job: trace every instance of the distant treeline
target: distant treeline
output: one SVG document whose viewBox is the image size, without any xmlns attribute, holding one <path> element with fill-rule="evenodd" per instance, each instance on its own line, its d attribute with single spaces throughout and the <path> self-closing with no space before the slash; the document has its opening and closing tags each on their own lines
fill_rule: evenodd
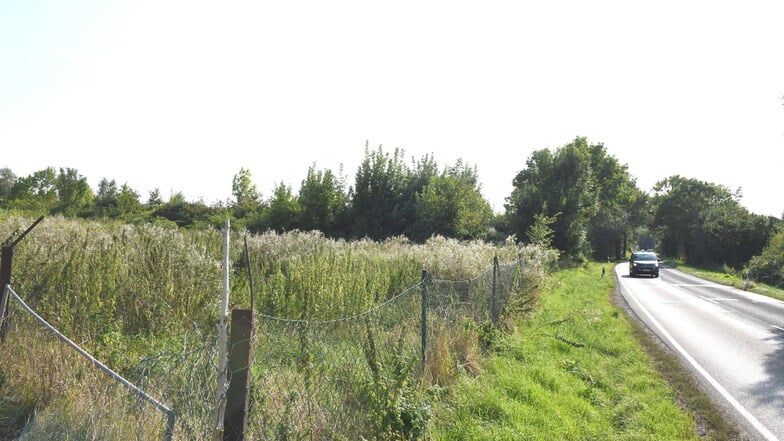
<svg viewBox="0 0 784 441">
<path fill-rule="evenodd" d="M 145 202 L 131 186 L 103 178 L 94 192 L 76 169 L 46 169 L 19 178 L 8 168 L 0 169 L 0 208 L 39 214 L 61 214 L 67 217 L 111 219 L 134 223 L 153 222 L 188 228 L 220 227 L 228 217 L 234 226 L 257 233 L 267 231 L 318 230 L 328 237 L 350 239 L 368 238 L 378 240 L 401 235 L 419 243 L 435 235 L 465 240 L 501 241 L 511 237 L 520 242 L 536 243 L 557 249 L 568 258 L 620 259 L 634 248 L 655 248 L 665 255 L 684 258 L 691 263 L 725 265 L 739 270 L 766 250 L 774 235 L 781 230 L 781 219 L 753 214 L 739 204 L 740 190 L 734 192 L 723 186 L 675 175 L 658 182 L 651 195 L 640 190 L 624 164 L 608 153 L 603 144 L 589 144 L 585 138 L 578 138 L 559 149 L 534 151 L 516 176 L 510 177 L 515 188 L 507 198 L 504 213 L 496 215 L 482 195 L 477 169 L 460 160 L 442 169 L 431 154 L 406 162 L 403 150 L 386 151 L 365 146 L 364 157 L 351 184 L 341 171 L 310 167 L 297 192 L 285 183 L 278 184 L 269 197 L 262 198 L 248 170 L 242 167 L 232 180 L 232 199 L 212 204 L 188 201 L 178 192 L 165 201 L 157 189 L 150 192 Z M 773 266 L 784 275 L 775 260 Z"/>
</svg>

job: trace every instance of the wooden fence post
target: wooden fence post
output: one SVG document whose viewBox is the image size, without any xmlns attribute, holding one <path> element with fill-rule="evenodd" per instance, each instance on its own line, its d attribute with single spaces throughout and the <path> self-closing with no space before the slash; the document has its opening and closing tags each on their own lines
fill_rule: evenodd
<svg viewBox="0 0 784 441">
<path fill-rule="evenodd" d="M 230 347 L 228 364 L 229 382 L 226 399 L 226 408 L 224 418 L 223 441 L 242 441 L 248 428 L 248 413 L 250 401 L 250 390 L 252 378 L 251 373 L 253 362 L 252 344 L 254 337 L 255 315 L 253 309 L 249 310 L 233 310 L 230 335 Z"/>
</svg>

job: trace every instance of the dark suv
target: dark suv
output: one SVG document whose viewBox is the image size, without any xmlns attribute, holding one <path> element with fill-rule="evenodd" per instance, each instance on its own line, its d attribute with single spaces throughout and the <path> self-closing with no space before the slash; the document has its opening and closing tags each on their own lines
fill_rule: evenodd
<svg viewBox="0 0 784 441">
<path fill-rule="evenodd" d="M 658 277 L 659 273 L 658 258 L 654 252 L 646 251 L 633 252 L 629 261 L 629 275 L 633 277 L 640 274 L 647 274 L 653 277 Z"/>
</svg>

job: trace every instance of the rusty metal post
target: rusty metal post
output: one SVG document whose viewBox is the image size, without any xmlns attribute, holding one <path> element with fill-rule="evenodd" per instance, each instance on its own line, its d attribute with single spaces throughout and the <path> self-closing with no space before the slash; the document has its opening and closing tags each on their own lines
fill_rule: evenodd
<svg viewBox="0 0 784 441">
<path fill-rule="evenodd" d="M 230 335 L 230 348 L 228 360 L 229 384 L 226 399 L 226 406 L 223 427 L 223 441 L 243 441 L 248 428 L 248 415 L 250 400 L 250 390 L 252 378 L 251 373 L 253 362 L 253 355 L 252 344 L 254 336 L 255 317 L 254 310 L 233 310 Z"/>
<path fill-rule="evenodd" d="M 19 236 L 15 240 L 11 241 L 13 234 L 6 240 L 7 245 L 3 245 L 0 257 L 0 342 L 4 342 L 6 337 L 8 326 L 7 322 L 8 296 L 6 286 L 10 286 L 11 282 L 12 274 L 13 248 L 34 228 L 44 219 L 43 214 Z"/>
<path fill-rule="evenodd" d="M 13 249 L 10 245 L 2 248 L 2 252 L 0 258 L 0 335 L 0 341 L 4 342 L 6 337 L 8 325 L 6 319 L 8 312 L 8 293 L 6 287 L 11 285 L 11 274 L 13 255 Z"/>
</svg>

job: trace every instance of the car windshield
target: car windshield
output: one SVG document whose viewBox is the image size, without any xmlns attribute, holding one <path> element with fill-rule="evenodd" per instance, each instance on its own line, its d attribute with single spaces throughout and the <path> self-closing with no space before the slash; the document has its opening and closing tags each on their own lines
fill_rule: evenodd
<svg viewBox="0 0 784 441">
<path fill-rule="evenodd" d="M 634 255 L 634 260 L 639 261 L 656 261 L 657 259 L 654 253 L 639 253 Z"/>
</svg>

